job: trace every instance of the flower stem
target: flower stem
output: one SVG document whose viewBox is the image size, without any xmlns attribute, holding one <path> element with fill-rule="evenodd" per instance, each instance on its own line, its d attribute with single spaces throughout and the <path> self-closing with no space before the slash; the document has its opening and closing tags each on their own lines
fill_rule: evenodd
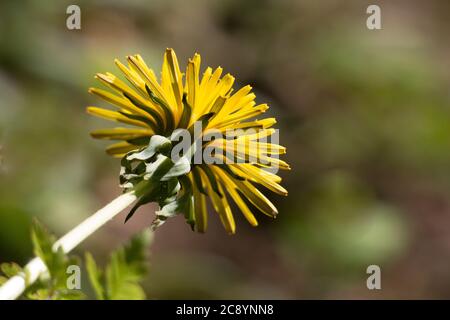
<svg viewBox="0 0 450 320">
<path fill-rule="evenodd" d="M 129 192 L 119 196 L 107 205 L 96 212 L 55 242 L 53 249 L 55 250 L 61 247 L 66 254 L 76 247 L 83 241 L 110 220 L 135 201 L 137 198 L 134 192 Z M 39 258 L 35 256 L 24 268 L 25 273 L 20 274 L 12 277 L 0 288 L 0 300 L 12 300 L 17 299 L 23 293 L 26 288 L 37 280 L 39 276 L 47 270 L 43 261 Z"/>
</svg>

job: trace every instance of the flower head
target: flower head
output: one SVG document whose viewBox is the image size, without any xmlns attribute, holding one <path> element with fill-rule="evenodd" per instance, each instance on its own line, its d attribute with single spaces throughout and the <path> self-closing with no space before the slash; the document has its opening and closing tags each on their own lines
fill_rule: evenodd
<svg viewBox="0 0 450 320">
<path fill-rule="evenodd" d="M 285 152 L 285 147 L 265 141 L 276 132 L 272 127 L 276 122 L 274 118 L 254 119 L 269 109 L 266 104 L 255 105 L 255 95 L 249 85 L 233 92 L 234 77 L 229 74 L 222 76 L 222 68 L 213 69 L 208 67 L 200 78 L 200 55 L 196 54 L 188 61 L 184 82 L 174 50 L 168 48 L 165 53 L 160 81 L 139 55 L 127 56 L 128 67 L 116 60 L 116 64 L 130 84 L 109 73 L 95 75 L 97 79 L 113 91 L 108 91 L 95 88 L 88 90 L 115 106 L 115 110 L 92 107 L 86 108 L 89 114 L 121 123 L 128 126 L 97 130 L 91 133 L 94 138 L 121 141 L 108 146 L 107 153 L 122 158 L 121 183 L 125 190 L 133 190 L 140 198 L 127 218 L 131 217 L 140 205 L 153 201 L 158 202 L 160 206 L 154 226 L 158 226 L 171 216 L 181 212 L 196 231 L 203 232 L 207 229 L 207 198 L 211 202 L 227 232 L 235 233 L 235 222 L 229 203 L 231 198 L 252 226 L 256 226 L 258 222 L 249 206 L 253 206 L 266 215 L 276 217 L 277 209 L 256 187 L 260 185 L 278 194 L 287 195 L 287 191 L 279 184 L 281 180 L 271 169 L 289 169 L 288 164 L 277 157 Z M 188 135 L 188 148 L 179 156 L 179 150 L 184 132 Z M 208 155 L 210 161 L 193 161 L 197 154 Z"/>
</svg>

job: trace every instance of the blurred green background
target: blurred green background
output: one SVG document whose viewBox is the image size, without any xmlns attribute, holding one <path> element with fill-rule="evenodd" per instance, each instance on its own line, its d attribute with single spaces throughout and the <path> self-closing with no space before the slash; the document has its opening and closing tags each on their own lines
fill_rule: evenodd
<svg viewBox="0 0 450 320">
<path fill-rule="evenodd" d="M 29 235 L 30 222 L 35 215 L 56 234 L 61 235 L 119 194 L 118 179 L 119 161 L 104 154 L 105 143 L 89 138 L 88 130 L 113 125 L 86 115 L 85 105 L 106 105 L 87 93 L 87 87 L 97 85 L 93 77 L 96 72 L 117 72 L 112 59 L 139 52 L 151 67 L 159 71 L 165 47 L 174 47 L 182 66 L 195 51 L 201 53 L 203 66 L 221 66 L 236 77 L 239 85 L 251 84 L 255 88 L 258 103 L 267 102 L 271 107 L 269 113 L 277 117 L 282 143 L 288 150 L 286 158 L 293 170 L 280 173 L 289 192 L 288 198 L 269 195 L 281 212 L 275 222 L 259 214 L 260 228 L 251 228 L 237 213 L 238 227 L 236 236 L 228 236 L 221 226 L 218 217 L 211 212 L 208 233 L 194 234 L 181 217 L 172 219 L 158 230 L 151 252 L 151 269 L 145 284 L 147 294 L 151 299 L 183 298 L 450 298 L 450 55 L 448 1 L 289 1 L 285 0 L 173 1 L 154 0 L 104 1 L 29 1 L 1 1 L 0 9 L 0 262 L 14 261 L 25 263 L 31 254 Z M 151 223 L 155 207 L 150 205 L 140 209 L 135 218 L 123 226 L 124 213 L 85 242 L 77 251 L 91 250 L 99 260 L 106 258 L 111 250 Z M 380 265 L 382 273 L 382 290 L 369 291 L 366 287 L 366 267 L 372 264 Z M 383 30 L 370 31 L 366 27 L 368 4 L 380 4 Z M 71 3 L 81 6 L 81 30 L 66 29 L 66 9 Z"/>
</svg>

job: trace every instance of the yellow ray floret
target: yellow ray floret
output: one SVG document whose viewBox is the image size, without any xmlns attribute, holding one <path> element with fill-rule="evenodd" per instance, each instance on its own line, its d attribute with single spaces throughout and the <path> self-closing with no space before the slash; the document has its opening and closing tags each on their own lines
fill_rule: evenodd
<svg viewBox="0 0 450 320">
<path fill-rule="evenodd" d="M 182 190 L 184 195 L 188 194 L 192 195 L 193 218 L 196 231 L 205 232 L 207 228 L 207 206 L 208 200 L 228 233 L 235 233 L 236 227 L 230 199 L 252 226 L 257 226 L 258 222 L 253 212 L 255 208 L 273 219 L 278 212 L 275 206 L 258 188 L 261 186 L 279 195 L 287 195 L 287 191 L 281 184 L 281 178 L 271 170 L 275 168 L 289 170 L 289 165 L 278 157 L 286 153 L 286 148 L 281 145 L 268 141 L 276 131 L 272 126 L 276 123 L 275 118 L 260 118 L 269 107 L 265 104 L 256 104 L 256 96 L 249 85 L 233 90 L 235 79 L 231 74 L 224 74 L 221 66 L 215 69 L 208 67 L 201 73 L 201 56 L 197 53 L 188 61 L 186 69 L 182 72 L 175 52 L 171 49 L 167 49 L 164 54 L 160 80 L 152 69 L 148 67 L 140 55 L 127 56 L 125 64 L 116 59 L 114 62 L 128 83 L 108 72 L 96 74 L 96 78 L 109 90 L 90 88 L 89 92 L 101 98 L 113 107 L 109 109 L 93 106 L 86 107 L 88 113 L 100 118 L 120 123 L 123 127 L 96 130 L 91 133 L 93 138 L 118 141 L 106 148 L 108 154 L 119 157 L 147 146 L 151 137 L 155 135 L 170 137 L 175 130 L 192 128 L 196 120 L 202 120 L 202 135 L 207 137 L 207 132 L 214 130 L 220 133 L 223 137 L 201 143 L 203 149 L 214 148 L 213 159 L 221 161 L 214 163 L 196 163 L 191 165 L 191 169 L 187 176 L 191 190 Z"/>
</svg>

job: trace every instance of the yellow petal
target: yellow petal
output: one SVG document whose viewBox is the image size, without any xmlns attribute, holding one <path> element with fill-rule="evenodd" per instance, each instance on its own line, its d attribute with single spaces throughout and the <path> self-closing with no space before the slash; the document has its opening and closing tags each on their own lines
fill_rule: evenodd
<svg viewBox="0 0 450 320">
<path fill-rule="evenodd" d="M 202 99 L 199 103 L 199 107 L 197 112 L 201 114 L 209 112 L 211 109 L 213 104 L 219 96 L 225 96 L 230 90 L 234 82 L 234 77 L 227 73 L 222 79 L 220 79 L 218 83 L 210 86 L 210 89 L 206 89 L 204 94 L 202 95 Z"/>
<path fill-rule="evenodd" d="M 121 71 L 123 73 L 130 83 L 132 83 L 134 87 L 138 89 L 141 94 L 141 95 L 146 96 L 145 83 L 139 75 L 138 73 L 133 70 L 129 69 L 124 65 L 117 59 L 114 60 L 114 61 L 116 65 Z"/>
<path fill-rule="evenodd" d="M 132 145 L 125 141 L 124 141 L 112 144 L 106 148 L 106 152 L 111 155 L 115 156 L 120 157 L 131 151 L 138 149 L 138 146 Z"/>
<path fill-rule="evenodd" d="M 288 194 L 287 190 L 277 183 L 273 181 L 263 169 L 258 168 L 253 165 L 249 164 L 238 164 L 234 166 L 234 167 L 239 169 L 242 173 L 247 174 L 253 182 L 259 183 L 275 193 L 286 196 Z"/>
<path fill-rule="evenodd" d="M 136 100 L 145 105 L 148 104 L 147 100 L 146 100 L 134 90 L 127 85 L 125 83 L 115 76 L 113 74 L 109 73 L 104 74 L 98 73 L 96 76 L 96 78 L 106 85 L 110 87 L 120 93 L 124 93 Z"/>
<path fill-rule="evenodd" d="M 253 226 L 257 226 L 258 223 L 255 217 L 251 211 L 236 190 L 238 190 L 236 184 L 234 183 L 234 179 L 229 178 L 226 174 L 224 174 L 222 170 L 216 167 L 212 166 L 216 174 L 221 178 L 223 182 L 227 187 L 226 189 L 237 205 L 249 223 Z"/>
<path fill-rule="evenodd" d="M 246 197 L 250 202 L 262 212 L 271 217 L 275 217 L 278 212 L 276 208 L 269 199 L 268 199 L 255 187 L 248 181 L 244 181 L 234 180 L 238 188 Z"/>
<path fill-rule="evenodd" d="M 95 88 L 91 88 L 87 91 L 90 93 L 98 96 L 104 100 L 114 105 L 129 111 L 135 114 L 143 115 L 144 116 L 149 117 L 148 114 L 141 109 L 135 106 L 127 99 L 123 97 L 118 96 L 112 93 L 105 90 Z"/>
<path fill-rule="evenodd" d="M 281 177 L 269 171 L 263 169 L 257 172 L 259 174 L 264 177 L 264 178 L 274 182 L 279 183 L 282 181 Z M 243 166 L 248 167 L 255 167 L 253 164 L 230 164 L 230 168 L 233 172 L 239 176 L 244 176 L 248 178 L 249 176 L 250 175 L 246 174 L 241 170 Z M 258 169 L 260 169 L 261 168 L 256 167 Z"/>
<path fill-rule="evenodd" d="M 208 190 L 208 193 L 215 210 L 219 215 L 219 217 L 224 227 L 228 233 L 233 234 L 235 233 L 236 225 L 232 213 L 225 195 L 219 184 L 219 190 L 222 194 L 221 198 L 213 189 L 209 180 L 204 173 L 205 172 L 200 171 L 202 176 L 202 180 L 206 182 L 205 183 Z"/>
<path fill-rule="evenodd" d="M 166 90 L 166 93 L 171 93 L 174 98 L 174 104 L 175 102 L 174 110 L 176 110 L 177 117 L 176 118 L 177 122 L 181 116 L 182 110 L 182 97 L 183 93 L 182 74 L 180 70 L 177 58 L 175 53 L 173 49 L 166 49 L 162 69 L 162 82 L 163 86 Z"/>
<path fill-rule="evenodd" d="M 227 134 L 227 131 L 229 131 L 231 136 L 234 130 L 235 130 L 244 129 L 242 130 L 249 129 L 264 129 L 269 128 L 275 124 L 277 119 L 273 118 L 266 118 L 264 119 L 259 120 L 244 122 L 240 122 L 226 127 L 222 127 L 219 131 L 223 133 Z"/>
<path fill-rule="evenodd" d="M 143 122 L 136 120 L 134 120 L 130 119 L 123 115 L 118 112 L 113 111 L 101 108 L 90 106 L 85 110 L 90 114 L 101 118 L 103 118 L 109 120 L 116 121 L 124 123 L 141 127 L 148 128 L 148 125 Z"/>
<path fill-rule="evenodd" d="M 127 56 L 128 63 L 133 66 L 134 70 L 139 73 L 145 82 L 154 94 L 165 103 L 170 106 L 166 97 L 166 95 L 163 89 L 157 81 L 155 76 L 152 70 L 148 68 L 145 63 L 139 55 L 133 56 Z"/>
<path fill-rule="evenodd" d="M 212 128 L 216 128 L 220 129 L 222 127 L 227 126 L 233 123 L 238 121 L 242 121 L 246 119 L 252 118 L 259 115 L 264 112 L 269 108 L 266 104 L 262 104 L 252 108 L 249 110 L 240 111 L 232 114 L 223 119 L 218 119 L 216 124 L 216 118 L 212 121 L 208 127 Z"/>
<path fill-rule="evenodd" d="M 251 101 L 256 97 L 254 94 L 249 95 L 249 97 L 247 100 L 242 101 L 244 97 L 246 97 L 251 90 L 253 88 L 249 85 L 247 85 L 240 89 L 228 99 L 222 110 L 222 112 L 226 113 L 230 113 L 237 110 L 236 106 L 238 105 L 242 106 Z"/>
<path fill-rule="evenodd" d="M 197 102 L 197 95 L 199 91 L 199 75 L 200 61 L 200 57 L 197 53 L 193 59 L 189 60 L 186 73 L 187 94 L 187 101 L 192 108 L 194 112 L 197 105 L 196 100 Z"/>
<path fill-rule="evenodd" d="M 141 137 L 149 136 L 153 135 L 153 131 L 149 129 L 145 129 L 125 128 L 118 127 L 118 128 L 103 129 L 99 129 L 91 132 L 91 136 L 98 139 L 117 140 L 129 140 Z"/>
<path fill-rule="evenodd" d="M 199 85 L 199 91 L 197 97 L 198 97 L 198 101 L 201 101 L 206 93 L 206 89 L 205 91 L 206 85 L 207 85 L 212 74 L 212 69 L 211 67 L 207 67 L 207 68 L 203 74 L 202 78 Z"/>
<path fill-rule="evenodd" d="M 260 164 L 268 168 L 278 168 L 284 170 L 291 170 L 289 164 L 282 160 L 277 158 L 271 157 L 266 156 L 261 154 L 258 158 L 258 164 Z"/>
</svg>

